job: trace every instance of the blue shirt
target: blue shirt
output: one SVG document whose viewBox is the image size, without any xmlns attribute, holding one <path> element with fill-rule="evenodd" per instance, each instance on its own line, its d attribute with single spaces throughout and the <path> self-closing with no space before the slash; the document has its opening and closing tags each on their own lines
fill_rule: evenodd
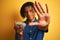
<svg viewBox="0 0 60 40">
<path fill-rule="evenodd" d="M 24 23 L 26 23 L 26 26 L 23 32 L 23 40 L 43 40 L 44 35 L 44 31 L 38 30 L 39 27 L 37 26 L 31 26 L 27 25 L 29 24 L 28 20 Z M 38 22 L 37 21 L 35 18 L 34 22 Z"/>
<path fill-rule="evenodd" d="M 44 35 L 44 31 L 40 30 L 37 29 L 40 27 L 36 26 L 30 26 L 28 25 L 29 23 L 27 19 L 26 21 L 25 24 L 26 22 L 26 27 L 24 28 L 23 35 L 23 40 L 43 40 Z M 18 40 L 18 34 L 16 32 L 16 40 Z M 34 22 L 37 22 L 37 19 L 35 19 Z"/>
</svg>

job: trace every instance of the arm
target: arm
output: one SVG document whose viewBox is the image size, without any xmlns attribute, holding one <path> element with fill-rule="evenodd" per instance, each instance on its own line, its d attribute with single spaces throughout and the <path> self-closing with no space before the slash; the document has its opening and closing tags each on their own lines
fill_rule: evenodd
<svg viewBox="0 0 60 40">
<path fill-rule="evenodd" d="M 38 30 L 41 30 L 45 32 L 48 32 L 48 25 L 46 26 L 43 28 L 44 27 L 39 27 Z"/>
<path fill-rule="evenodd" d="M 35 2 L 34 4 L 34 8 L 38 16 L 38 22 L 33 22 L 28 24 L 31 26 L 35 25 L 40 27 L 38 28 L 41 30 L 42 30 L 46 31 L 48 28 L 49 23 L 50 25 L 50 15 L 48 11 L 48 7 L 46 3 L 46 12 L 44 11 L 40 3 L 39 2 Z"/>
<path fill-rule="evenodd" d="M 23 31 L 21 27 L 19 26 L 21 25 L 16 25 L 15 23 L 14 28 L 15 30 L 18 34 L 18 39 L 21 40 L 22 40 Z"/>
</svg>

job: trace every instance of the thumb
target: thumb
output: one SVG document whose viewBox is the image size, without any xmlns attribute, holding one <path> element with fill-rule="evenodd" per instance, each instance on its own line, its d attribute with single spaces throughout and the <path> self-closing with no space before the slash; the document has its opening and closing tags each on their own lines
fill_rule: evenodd
<svg viewBox="0 0 60 40">
<path fill-rule="evenodd" d="M 38 24 L 38 22 L 33 22 L 29 23 L 29 26 L 37 26 Z"/>
</svg>

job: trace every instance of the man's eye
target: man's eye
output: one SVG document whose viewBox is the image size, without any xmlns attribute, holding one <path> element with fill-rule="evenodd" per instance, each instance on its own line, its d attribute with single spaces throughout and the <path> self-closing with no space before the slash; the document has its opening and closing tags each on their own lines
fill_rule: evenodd
<svg viewBox="0 0 60 40">
<path fill-rule="evenodd" d="M 34 10 L 32 9 L 29 11 L 34 13 Z"/>
</svg>

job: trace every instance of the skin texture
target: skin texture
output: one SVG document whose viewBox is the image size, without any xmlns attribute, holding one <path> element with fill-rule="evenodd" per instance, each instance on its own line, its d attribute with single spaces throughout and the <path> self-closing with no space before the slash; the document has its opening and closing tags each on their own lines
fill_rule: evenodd
<svg viewBox="0 0 60 40">
<path fill-rule="evenodd" d="M 35 26 L 33 25 L 39 26 L 39 30 L 41 30 L 46 31 L 48 28 L 49 23 L 50 25 L 50 16 L 48 11 L 48 7 L 47 4 L 45 4 L 46 8 L 46 12 L 44 11 L 40 3 L 35 1 L 34 5 L 34 9 L 30 6 L 25 7 L 25 13 L 27 14 L 25 14 L 28 19 L 29 22 L 29 26 Z M 16 29 L 17 26 L 21 26 L 19 25 L 15 25 L 15 29 L 17 32 L 18 34 L 19 32 L 19 40 L 22 40 L 23 32 L 22 28 Z M 37 22 L 33 22 L 35 18 L 35 11 L 37 13 L 38 17 L 38 21 Z"/>
<path fill-rule="evenodd" d="M 25 14 L 29 22 L 33 22 L 35 17 L 35 13 L 34 9 L 30 6 L 26 6 L 28 7 L 25 7 L 25 10 L 26 14 Z"/>
<path fill-rule="evenodd" d="M 40 3 L 35 1 L 34 6 L 34 8 L 38 16 L 38 21 L 36 22 L 30 22 L 29 25 L 31 26 L 36 25 L 40 27 L 41 28 L 39 29 L 44 31 L 48 29 L 48 25 L 50 24 L 50 15 L 48 11 L 48 7 L 47 4 L 45 4 L 46 8 L 46 12 L 44 11 Z M 32 16 L 31 15 L 31 17 L 32 17 Z"/>
</svg>

